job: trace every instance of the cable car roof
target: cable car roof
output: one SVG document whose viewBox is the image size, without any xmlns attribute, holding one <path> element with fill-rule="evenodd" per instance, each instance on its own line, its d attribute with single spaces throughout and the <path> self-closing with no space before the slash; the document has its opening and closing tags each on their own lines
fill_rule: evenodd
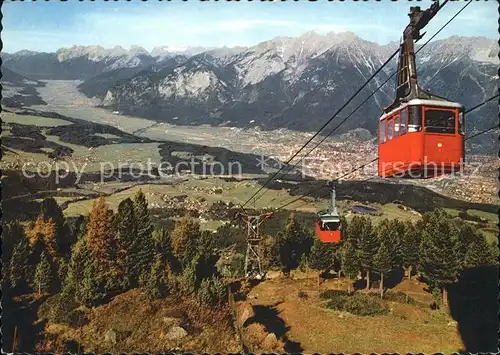
<svg viewBox="0 0 500 355">
<path fill-rule="evenodd" d="M 394 108 L 390 111 L 382 115 L 378 120 L 382 120 L 389 116 L 393 115 L 396 112 L 408 106 L 417 105 L 423 105 L 436 106 L 454 108 L 464 109 L 464 106 L 461 104 L 456 102 L 444 100 L 426 99 L 412 99 Z"/>
<path fill-rule="evenodd" d="M 337 216 L 321 216 L 320 218 L 322 222 L 340 222 L 340 218 Z"/>
<path fill-rule="evenodd" d="M 338 214 L 333 214 L 332 212 L 328 211 L 321 211 L 317 213 L 317 216 L 323 221 L 332 221 L 330 222 L 340 221 L 340 219 Z"/>
</svg>

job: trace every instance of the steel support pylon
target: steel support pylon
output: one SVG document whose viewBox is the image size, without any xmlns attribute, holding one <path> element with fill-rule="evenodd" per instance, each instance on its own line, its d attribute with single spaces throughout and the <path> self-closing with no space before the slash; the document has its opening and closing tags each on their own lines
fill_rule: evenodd
<svg viewBox="0 0 500 355">
<path fill-rule="evenodd" d="M 261 242 L 263 238 L 260 233 L 260 226 L 267 218 L 271 217 L 272 213 L 261 214 L 263 215 L 251 216 L 242 216 L 247 226 L 247 245 L 244 270 L 245 278 L 250 279 L 263 279 L 265 274 L 263 271 L 260 257 L 261 253 Z"/>
</svg>

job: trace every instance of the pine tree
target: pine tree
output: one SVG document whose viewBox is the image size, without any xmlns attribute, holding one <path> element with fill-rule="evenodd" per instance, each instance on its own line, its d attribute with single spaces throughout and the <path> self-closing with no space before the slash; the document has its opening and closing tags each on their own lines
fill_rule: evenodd
<svg viewBox="0 0 500 355">
<path fill-rule="evenodd" d="M 2 228 L 2 260 L 4 264 L 7 264 L 11 257 L 14 249 L 17 244 L 22 240 L 26 240 L 24 229 L 20 223 L 16 220 L 8 222 L 4 222 Z"/>
<path fill-rule="evenodd" d="M 370 274 L 373 268 L 373 257 L 375 253 L 378 248 L 378 238 L 376 233 L 374 232 L 372 224 L 370 218 L 360 217 L 362 219 L 361 226 L 361 234 L 358 241 L 360 263 L 362 268 L 366 271 L 366 289 L 370 289 Z M 353 224 L 351 221 L 351 225 Z"/>
<path fill-rule="evenodd" d="M 142 278 L 147 277 L 146 275 L 150 270 L 154 255 L 154 243 L 152 237 L 153 227 L 148 208 L 148 203 L 146 198 L 141 189 L 139 190 L 134 197 L 134 205 L 135 219 L 137 224 L 136 228 L 138 241 L 137 265 L 139 274 Z"/>
<path fill-rule="evenodd" d="M 116 232 L 117 250 L 117 273 L 121 281 L 121 286 L 124 290 L 130 287 L 136 287 L 141 273 L 140 266 L 138 258 L 140 246 L 140 241 L 137 234 L 137 221 L 135 217 L 134 206 L 132 199 L 128 198 L 118 204 L 118 211 L 114 219 L 114 223 Z"/>
<path fill-rule="evenodd" d="M 154 261 L 149 274 L 145 282 L 145 288 L 146 294 L 149 299 L 157 299 L 166 296 L 168 290 L 166 276 L 167 274 L 166 269 L 166 265 L 161 254 L 155 253 Z"/>
<path fill-rule="evenodd" d="M 112 223 L 112 214 L 110 210 L 109 211 L 104 198 L 102 195 L 101 197 L 94 201 L 89 216 L 86 238 L 87 242 L 87 246 L 97 261 L 100 267 L 104 269 L 109 268 L 110 264 L 115 260 L 116 256 L 113 252 L 115 249 L 115 238 Z"/>
<path fill-rule="evenodd" d="M 93 306 L 97 305 L 104 300 L 106 296 L 105 283 L 106 280 L 102 277 L 97 260 L 89 260 L 85 265 L 83 272 L 83 277 L 79 286 L 76 301 L 88 306 Z"/>
<path fill-rule="evenodd" d="M 472 268 L 481 266 L 496 265 L 496 259 L 492 249 L 487 242 L 485 236 L 481 233 L 475 232 L 473 241 L 469 243 L 467 250 L 465 254 L 463 265 L 466 268 Z"/>
<path fill-rule="evenodd" d="M 378 250 L 374 257 L 373 264 L 374 269 L 379 273 L 381 278 L 380 281 L 380 295 L 383 299 L 384 285 L 384 274 L 386 275 L 391 269 L 393 262 L 393 256 L 391 252 L 389 245 L 388 247 L 389 241 L 385 240 L 387 241 L 382 241 Z"/>
<path fill-rule="evenodd" d="M 57 278 L 56 276 L 56 287 L 57 289 L 61 289 L 68 272 L 68 263 L 65 258 L 61 257 L 58 258 L 54 260 L 55 264 Z"/>
<path fill-rule="evenodd" d="M 305 230 L 296 219 L 294 214 L 291 214 L 283 232 L 279 235 L 279 248 L 280 262 L 284 273 L 287 274 L 293 269 L 297 268 L 303 255 L 309 254 L 313 243 L 313 239 Z"/>
<path fill-rule="evenodd" d="M 171 236 L 169 232 L 166 228 L 160 227 L 162 228 L 156 229 L 153 232 L 152 237 L 156 252 L 165 254 L 172 253 L 172 243 Z"/>
<path fill-rule="evenodd" d="M 355 238 L 349 238 L 343 243 L 341 251 L 341 264 L 342 270 L 345 276 L 349 278 L 352 282 L 355 280 L 360 270 L 360 263 L 358 258 L 358 254 L 355 247 Z"/>
<path fill-rule="evenodd" d="M 403 238 L 402 249 L 402 262 L 407 271 L 408 276 L 408 280 L 411 280 L 411 275 L 413 270 L 417 268 L 419 259 L 420 234 L 416 227 L 413 223 L 409 222 L 406 224 L 405 233 Z"/>
<path fill-rule="evenodd" d="M 391 233 L 390 234 L 389 242 L 387 245 L 387 247 L 391 248 L 391 253 L 393 257 L 393 265 L 390 265 L 394 268 L 400 268 L 403 263 L 404 243 L 404 239 L 406 230 L 406 226 L 404 222 L 396 218 L 389 221 L 389 225 Z"/>
<path fill-rule="evenodd" d="M 179 290 L 182 295 L 186 296 L 190 296 L 194 294 L 198 288 L 199 281 L 198 276 L 196 272 L 198 261 L 198 257 L 195 257 L 185 266 L 182 272 L 178 277 Z"/>
<path fill-rule="evenodd" d="M 311 249 L 310 253 L 308 257 L 308 263 L 309 267 L 318 271 L 317 278 L 317 284 L 319 290 L 320 281 L 322 273 L 329 270 L 334 269 L 337 264 L 339 258 L 337 252 L 338 254 L 338 245 L 333 243 L 324 243 L 316 238 Z M 306 253 L 302 256 L 305 257 Z"/>
<path fill-rule="evenodd" d="M 64 296 L 69 297 L 77 301 L 81 301 L 80 292 L 81 291 L 80 284 L 84 276 L 84 273 L 87 263 L 92 260 L 92 255 L 90 250 L 88 249 L 86 239 L 82 238 L 73 246 L 72 255 L 68 267 L 67 273 L 63 283 L 62 292 Z"/>
<path fill-rule="evenodd" d="M 10 288 L 17 289 L 22 289 L 31 284 L 33 276 L 32 269 L 28 263 L 29 253 L 29 249 L 27 240 L 24 236 L 15 246 L 11 257 L 7 274 L 7 280 Z"/>
<path fill-rule="evenodd" d="M 442 291 L 443 301 L 446 305 L 447 300 L 446 291 L 447 286 L 451 284 L 457 280 L 461 264 L 459 257 L 459 246 L 457 232 L 453 227 L 447 215 L 437 211 L 425 217 L 426 218 L 420 250 L 420 266 L 423 275 L 431 288 L 438 288 Z"/>
<path fill-rule="evenodd" d="M 345 236 L 345 240 L 349 239 L 351 243 L 357 251 L 359 248 L 359 243 L 363 232 L 365 221 L 364 217 L 356 215 L 355 215 L 351 221 L 349 225 L 348 231 L 344 231 Z"/>
<path fill-rule="evenodd" d="M 201 233 L 199 223 L 190 217 L 185 216 L 176 222 L 172 235 L 172 250 L 173 254 L 180 263 L 183 268 L 190 264 L 191 260 L 195 257 L 197 249 L 196 244 Z"/>
<path fill-rule="evenodd" d="M 322 243 L 319 239 L 315 239 L 309 255 L 309 266 L 314 269 L 322 272 L 334 268 L 337 257 L 338 259 L 337 253 L 338 245 L 331 243 Z"/>
<path fill-rule="evenodd" d="M 54 276 L 52 268 L 47 255 L 44 251 L 41 255 L 41 259 L 39 263 L 36 268 L 33 283 L 33 288 L 40 294 L 43 292 L 50 292 L 52 287 L 51 288 Z"/>
</svg>

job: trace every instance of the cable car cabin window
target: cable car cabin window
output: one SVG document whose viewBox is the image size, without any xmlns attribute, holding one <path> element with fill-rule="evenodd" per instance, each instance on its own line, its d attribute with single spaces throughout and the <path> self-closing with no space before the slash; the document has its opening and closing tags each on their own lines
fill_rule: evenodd
<svg viewBox="0 0 500 355">
<path fill-rule="evenodd" d="M 396 137 L 400 135 L 400 117 L 398 116 L 396 116 L 394 120 L 394 137 Z"/>
<path fill-rule="evenodd" d="M 409 106 L 408 109 L 408 127 L 407 132 L 417 132 L 421 130 L 421 107 L 419 106 Z"/>
<path fill-rule="evenodd" d="M 386 141 L 386 120 L 383 120 L 380 124 L 380 141 L 383 143 L 387 142 Z"/>
<path fill-rule="evenodd" d="M 458 129 L 460 134 L 464 135 L 465 133 L 464 117 L 464 113 L 463 112 L 459 112 L 458 119 Z"/>
<path fill-rule="evenodd" d="M 393 124 L 393 120 L 391 119 L 392 120 L 388 121 L 388 140 L 391 140 L 393 137 L 393 128 L 394 128 Z"/>
<path fill-rule="evenodd" d="M 336 222 L 325 222 L 319 221 L 320 230 L 323 231 L 336 231 L 340 229 L 340 221 Z"/>
<path fill-rule="evenodd" d="M 406 132 L 406 128 L 408 116 L 407 114 L 407 110 L 405 107 L 400 113 L 400 135 L 404 135 Z"/>
<path fill-rule="evenodd" d="M 442 110 L 438 109 L 425 109 L 425 129 L 427 132 L 444 133 L 455 133 L 455 111 Z"/>
</svg>

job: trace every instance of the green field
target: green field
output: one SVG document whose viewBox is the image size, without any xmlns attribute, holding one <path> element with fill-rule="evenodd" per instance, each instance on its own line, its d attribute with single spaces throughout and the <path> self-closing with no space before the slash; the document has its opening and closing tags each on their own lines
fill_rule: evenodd
<svg viewBox="0 0 500 355">
<path fill-rule="evenodd" d="M 113 194 L 105 199 L 110 207 L 115 210 L 121 201 L 128 197 L 132 198 L 140 188 L 145 193 L 149 203 L 157 203 L 161 206 L 163 202 L 162 195 L 173 196 L 186 195 L 190 198 L 195 199 L 203 197 L 209 205 L 218 201 L 231 202 L 238 205 L 243 204 L 257 190 L 260 185 L 253 181 L 247 181 L 227 182 L 218 178 L 209 178 L 205 179 L 191 179 L 176 185 L 166 185 L 148 184 L 132 187 L 126 190 Z M 290 196 L 285 190 L 269 190 L 255 203 L 249 202 L 246 207 L 259 209 L 268 208 L 277 208 L 292 200 L 296 199 L 296 196 Z M 395 203 L 386 205 L 370 204 L 384 214 L 380 216 L 369 216 L 376 222 L 384 218 L 399 218 L 405 220 L 416 220 L 419 215 L 413 212 L 400 210 Z M 298 210 L 312 213 L 327 208 L 329 201 L 325 199 L 314 201 L 310 199 L 297 201 L 284 208 L 288 210 Z M 92 204 L 92 200 L 74 202 L 64 211 L 66 215 L 87 215 Z M 338 201 L 339 211 L 347 215 L 349 221 L 353 215 L 348 213 L 352 205 L 358 203 L 351 201 Z M 222 193 L 218 194 L 209 192 L 216 188 L 222 188 Z"/>
<path fill-rule="evenodd" d="M 2 112 L 1 115 L 2 121 L 8 123 L 16 123 L 25 125 L 29 125 L 49 127 L 53 127 L 73 124 L 73 123 L 65 120 L 53 118 L 35 116 L 27 115 L 19 115 L 15 113 L 7 112 Z"/>
</svg>

